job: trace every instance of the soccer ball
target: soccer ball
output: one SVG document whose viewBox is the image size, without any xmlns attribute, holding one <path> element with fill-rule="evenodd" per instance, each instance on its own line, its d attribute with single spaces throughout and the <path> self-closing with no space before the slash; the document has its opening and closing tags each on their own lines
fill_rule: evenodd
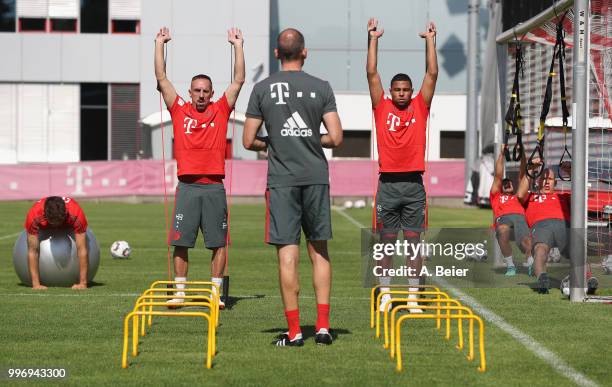
<svg viewBox="0 0 612 387">
<path fill-rule="evenodd" d="M 555 263 L 559 263 L 561 260 L 561 256 L 560 252 L 558 248 L 555 247 L 550 249 L 549 254 L 547 260 L 549 262 Z"/>
<path fill-rule="evenodd" d="M 125 259 L 129 258 L 131 251 L 131 249 L 127 241 L 115 241 L 111 246 L 110 251 L 113 258 L 120 259 Z"/>
<path fill-rule="evenodd" d="M 560 288 L 560 289 L 563 295 L 567 297 L 570 297 L 570 276 L 568 275 L 561 281 Z M 594 294 L 596 289 L 597 289 L 597 280 L 595 277 L 591 277 L 587 282 L 589 286 L 584 288 L 585 295 L 586 294 Z"/>
</svg>

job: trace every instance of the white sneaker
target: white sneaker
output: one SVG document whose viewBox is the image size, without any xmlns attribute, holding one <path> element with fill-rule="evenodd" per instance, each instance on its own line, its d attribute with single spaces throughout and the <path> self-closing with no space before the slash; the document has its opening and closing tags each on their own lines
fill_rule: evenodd
<svg viewBox="0 0 612 387">
<path fill-rule="evenodd" d="M 185 298 L 175 298 L 168 300 L 166 303 L 168 308 L 171 309 L 176 309 L 182 307 L 182 305 L 178 305 L 186 302 Z M 176 292 L 174 296 L 183 297 L 185 296 L 185 292 Z"/>
<path fill-rule="evenodd" d="M 384 312 L 384 307 L 387 302 L 391 299 L 391 295 L 389 294 L 384 294 L 381 298 L 379 309 L 380 312 Z M 391 310 L 391 303 L 389 303 L 387 307 L 387 311 Z"/>
</svg>

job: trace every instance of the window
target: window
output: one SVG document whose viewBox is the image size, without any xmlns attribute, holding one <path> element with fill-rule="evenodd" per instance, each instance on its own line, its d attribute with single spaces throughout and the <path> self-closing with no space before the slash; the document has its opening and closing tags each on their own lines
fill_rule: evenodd
<svg viewBox="0 0 612 387">
<path fill-rule="evenodd" d="M 80 31 L 82 33 L 108 33 L 108 23 L 109 5 L 107 0 L 80 0 L 81 13 L 80 24 L 81 22 Z"/>
<path fill-rule="evenodd" d="M 141 126 L 139 122 L 140 114 L 140 84 L 111 84 L 110 88 L 111 94 L 110 109 L 111 107 L 111 160 L 117 160 L 138 159 L 145 149 Z"/>
<path fill-rule="evenodd" d="M 341 146 L 333 150 L 333 157 L 342 157 L 365 158 L 370 158 L 371 148 L 370 138 L 371 132 L 369 131 L 347 131 L 349 130 L 343 132 L 343 142 Z"/>
<path fill-rule="evenodd" d="M 111 22 L 111 33 L 140 33 L 141 4 L 141 0 L 109 0 L 109 10 Z"/>
<path fill-rule="evenodd" d="M 0 32 L 15 32 L 16 28 L 16 19 L 15 0 L 0 0 Z"/>
<path fill-rule="evenodd" d="M 50 27 L 51 31 L 58 32 L 77 32 L 77 23 L 76 19 L 50 19 Z"/>
<path fill-rule="evenodd" d="M 464 148 L 465 132 L 461 131 L 440 131 L 440 158 L 464 158 Z"/>
<path fill-rule="evenodd" d="M 112 20 L 112 33 L 133 33 L 140 34 L 140 21 L 136 20 Z"/>
<path fill-rule="evenodd" d="M 40 31 L 45 32 L 47 29 L 47 18 L 23 18 L 23 17 L 19 19 L 19 31 L 29 32 L 33 32 Z"/>
<path fill-rule="evenodd" d="M 108 85 L 105 83 L 83 83 L 81 86 L 81 129 L 80 157 L 81 161 L 108 160 Z"/>
</svg>

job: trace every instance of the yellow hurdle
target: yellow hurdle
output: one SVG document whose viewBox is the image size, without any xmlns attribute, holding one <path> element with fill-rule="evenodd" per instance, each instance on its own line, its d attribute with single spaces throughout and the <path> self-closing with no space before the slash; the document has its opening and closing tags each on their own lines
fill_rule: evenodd
<svg viewBox="0 0 612 387">
<path fill-rule="evenodd" d="M 204 312 L 177 312 L 145 311 L 132 311 L 125 317 L 124 322 L 123 353 L 122 351 L 122 368 L 128 368 L 127 358 L 129 333 L 129 322 L 133 317 L 144 316 L 151 314 L 158 316 L 198 317 L 201 317 L 207 320 L 208 325 L 207 350 L 205 366 L 210 369 L 212 366 L 212 359 L 215 352 L 215 324 L 210 315 Z M 165 306 L 165 303 L 153 303 L 157 306 Z M 137 334 L 134 335 L 138 338 Z"/>
<path fill-rule="evenodd" d="M 383 295 L 387 294 L 392 295 L 428 295 L 440 297 L 441 296 L 450 300 L 452 300 L 448 294 L 444 292 L 438 291 L 415 291 L 393 290 L 385 291 L 379 293 L 375 301 L 377 305 L 379 305 Z M 380 337 L 380 314 L 378 309 L 377 311 L 375 321 L 375 337 Z M 440 321 L 441 315 L 439 309 L 436 313 L 436 328 L 440 330 Z M 447 319 L 446 328 L 446 338 L 450 340 L 450 320 Z M 447 310 L 446 317 L 450 316 L 450 312 Z M 417 301 L 421 299 L 414 299 L 412 301 Z M 420 307 L 414 307 L 415 309 Z M 387 305 L 385 303 L 385 308 Z"/>
<path fill-rule="evenodd" d="M 432 314 L 406 314 L 399 317 L 395 324 L 395 343 L 391 343 L 391 345 L 395 345 L 396 350 L 395 350 L 397 363 L 396 370 L 401 373 L 402 369 L 401 338 L 401 324 L 404 320 L 411 319 L 432 319 L 437 317 Z M 484 343 L 484 325 L 482 320 L 479 316 L 473 315 L 455 314 L 448 317 L 455 319 L 467 319 L 471 321 L 476 320 L 479 324 L 479 343 L 480 365 L 477 369 L 481 372 L 486 371 L 486 361 Z M 451 311 L 452 310 L 471 312 L 469 308 L 457 306 L 420 306 L 421 309 L 429 310 L 433 310 L 437 308 Z M 473 329 L 470 332 L 470 341 L 473 341 Z M 473 353 L 468 355 L 468 360 L 473 360 Z"/>
<path fill-rule="evenodd" d="M 371 290 L 370 302 L 371 328 L 374 328 L 375 320 L 375 315 L 379 308 L 379 303 L 375 303 L 375 299 L 376 289 L 383 287 L 394 288 L 407 288 L 411 287 L 413 288 L 428 289 L 432 289 L 435 291 L 440 291 L 439 287 L 432 285 L 375 285 Z"/>
<path fill-rule="evenodd" d="M 138 315 L 133 315 L 133 325 L 132 348 L 132 353 L 133 357 L 138 356 Z M 138 312 L 137 308 L 140 306 L 163 306 L 167 305 L 163 302 L 144 301 L 134 307 L 133 312 Z M 187 302 L 183 305 L 190 306 L 195 306 L 208 307 L 210 311 L 215 309 L 211 307 L 212 305 L 207 301 L 203 302 Z M 213 323 L 213 330 L 212 328 L 213 336 L 212 348 L 213 358 L 216 351 L 216 330 L 214 322 L 214 318 L 211 311 L 210 316 Z M 140 311 L 148 314 L 153 313 L 152 309 L 148 311 L 144 309 Z M 156 296 L 162 298 L 170 296 Z M 176 313 L 184 313 L 178 311 Z"/>
<path fill-rule="evenodd" d="M 136 301 L 133 311 L 137 311 L 139 309 L 143 311 L 147 310 L 147 306 L 149 311 L 153 311 L 153 305 L 142 305 L 145 303 L 149 303 L 158 300 L 166 300 L 176 298 L 188 298 L 192 301 L 186 301 L 176 304 L 182 306 L 201 306 L 208 307 L 213 321 L 216 322 L 215 326 L 218 326 L 218 309 L 214 299 L 207 295 L 187 295 L 183 297 L 171 295 L 157 295 L 146 293 L 153 289 L 149 289 L 141 296 Z M 134 316 L 134 330 L 137 332 L 140 326 L 140 335 L 144 337 L 146 332 L 145 327 L 145 320 L 147 316 L 142 316 L 142 322 L 139 326 L 138 316 Z M 152 315 L 148 315 L 149 319 L 148 323 L 150 328 L 152 322 L 151 319 Z M 163 307 L 167 307 L 167 303 L 163 303 Z"/>
<path fill-rule="evenodd" d="M 391 310 L 389 322 L 387 325 L 387 317 L 388 311 L 385 311 L 385 316 L 383 324 L 384 328 L 385 342 L 387 339 L 387 330 L 389 327 L 390 333 L 390 342 L 394 343 L 394 329 L 397 312 L 401 310 L 412 309 L 413 307 L 405 304 L 397 306 Z M 428 303 L 437 303 L 439 306 L 441 302 L 447 304 L 446 306 L 450 306 L 449 304 L 453 304 L 456 306 L 463 306 L 459 301 L 451 299 L 420 299 L 419 302 Z M 463 333 L 463 328 L 462 319 L 458 319 L 457 329 L 458 333 L 458 343 L 456 347 L 458 350 L 462 350 L 464 346 Z M 412 299 L 404 298 L 394 298 L 391 302 L 403 302 L 412 301 Z M 390 345 L 390 356 L 392 360 L 394 357 L 395 349 L 394 345 Z M 470 353 L 473 353 L 473 341 L 469 342 Z M 469 329 L 473 331 L 473 323 L 470 321 Z M 459 310 L 457 314 L 463 314 L 463 310 Z M 469 315 L 475 314 L 468 308 L 470 311 Z M 389 348 L 389 346 L 386 342 L 385 348 Z M 447 318 L 449 322 L 451 317 Z M 469 336 L 473 338 L 473 334 Z M 446 339 L 450 339 L 450 337 L 446 337 Z"/>
<path fill-rule="evenodd" d="M 215 320 L 217 327 L 219 322 L 219 300 L 218 293 L 209 288 L 190 288 L 186 289 L 179 289 L 187 294 L 185 296 L 167 295 L 167 299 L 181 298 L 182 299 L 198 299 L 207 298 L 212 304 L 215 311 Z M 179 290 L 175 288 L 150 288 L 145 290 L 138 300 L 143 299 L 151 299 L 151 296 L 157 293 L 166 293 L 169 291 Z M 145 316 L 142 317 L 141 335 L 144 336 L 145 332 L 144 324 Z M 152 315 L 148 315 L 148 326 L 152 327 Z M 178 307 L 180 306 L 184 306 L 182 302 L 180 303 L 175 303 L 172 305 Z M 205 293 L 210 294 L 210 296 L 199 294 L 188 294 L 190 293 Z M 152 310 L 151 306 L 148 310 Z"/>
</svg>

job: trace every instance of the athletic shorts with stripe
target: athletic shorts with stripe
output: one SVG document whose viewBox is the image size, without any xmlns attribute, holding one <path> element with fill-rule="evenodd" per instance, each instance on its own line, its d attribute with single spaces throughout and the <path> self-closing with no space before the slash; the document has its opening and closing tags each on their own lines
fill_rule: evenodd
<svg viewBox="0 0 612 387">
<path fill-rule="evenodd" d="M 301 230 L 303 230 L 307 240 L 311 241 L 328 240 L 332 239 L 331 215 L 329 191 L 329 185 L 323 184 L 310 185 L 283 187 L 269 187 L 266 192 L 266 220 L 265 239 L 266 243 L 277 245 L 300 244 Z"/>
<path fill-rule="evenodd" d="M 396 235 L 399 230 L 405 231 L 420 232 L 425 231 L 425 218 L 426 196 L 421 173 L 380 173 L 376 199 L 377 232 Z"/>
<path fill-rule="evenodd" d="M 227 205 L 224 184 L 191 184 L 179 182 L 176 189 L 175 198 L 175 208 L 172 222 L 171 245 L 193 248 L 200 228 L 204 236 L 205 248 L 212 249 L 226 246 L 227 226 Z"/>
<path fill-rule="evenodd" d="M 526 221 L 525 216 L 521 214 L 507 214 L 501 216 L 496 219 L 496 231 L 498 234 L 497 226 L 502 224 L 507 225 L 511 227 L 511 239 L 515 241 L 520 243 L 524 238 L 529 236 L 529 228 Z"/>
</svg>

